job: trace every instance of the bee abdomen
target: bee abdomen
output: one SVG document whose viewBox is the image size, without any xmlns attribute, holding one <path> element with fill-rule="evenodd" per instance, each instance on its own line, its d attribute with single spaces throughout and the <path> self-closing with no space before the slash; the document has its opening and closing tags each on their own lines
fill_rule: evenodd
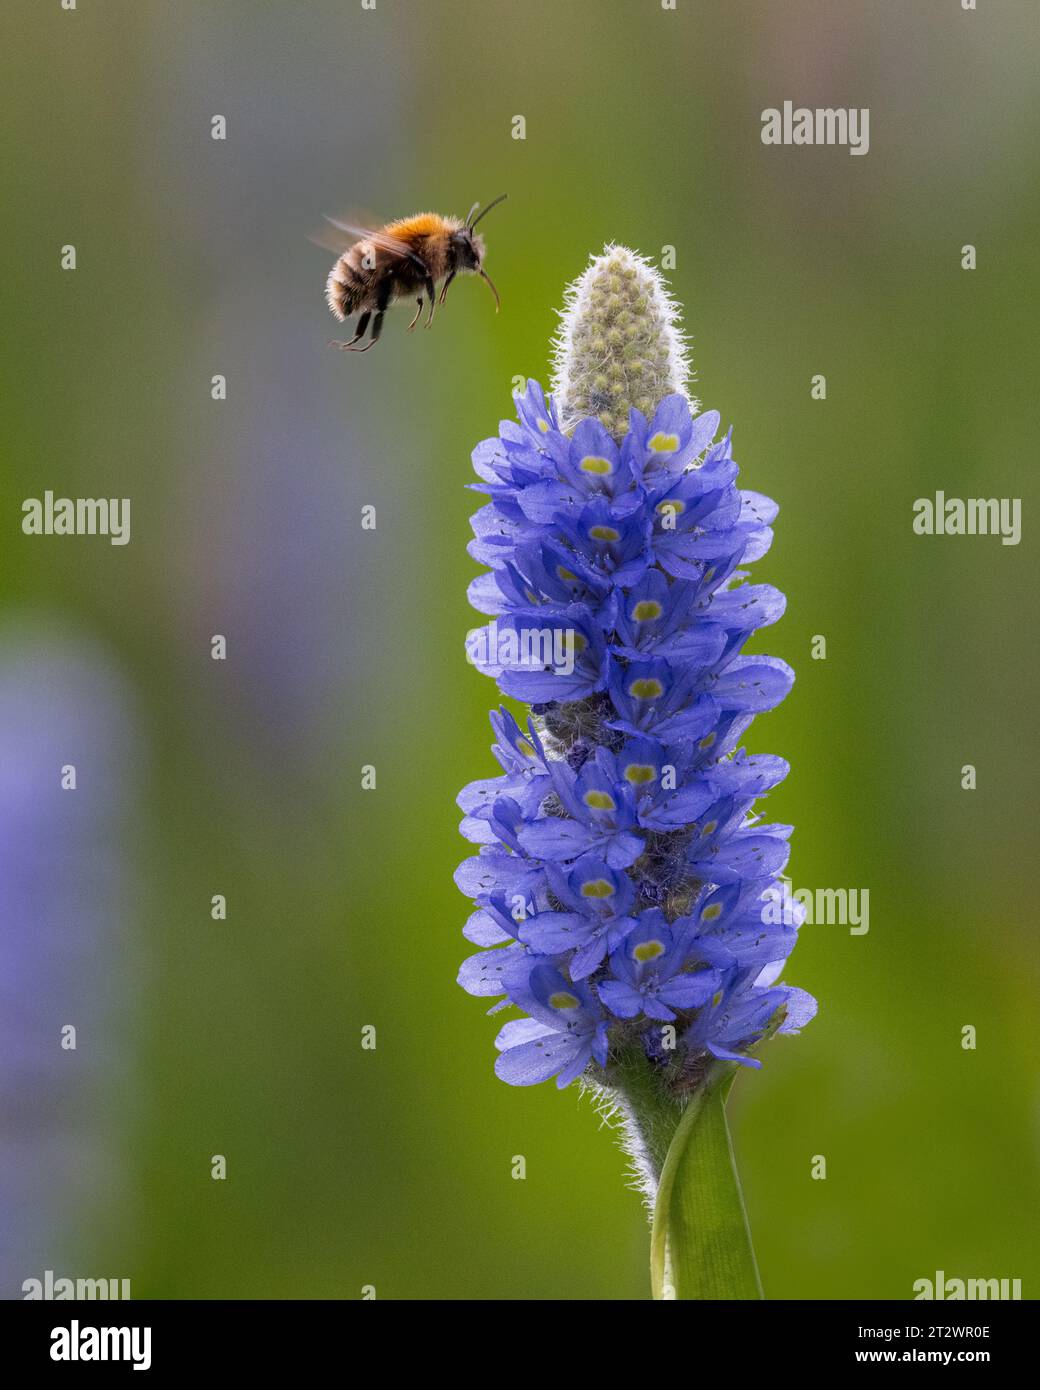
<svg viewBox="0 0 1040 1390">
<path fill-rule="evenodd" d="M 338 320 L 343 320 L 360 309 L 366 291 L 366 287 L 360 276 L 349 264 L 346 257 L 341 257 L 334 266 L 328 277 L 326 288 L 326 298 L 331 311 Z"/>
</svg>

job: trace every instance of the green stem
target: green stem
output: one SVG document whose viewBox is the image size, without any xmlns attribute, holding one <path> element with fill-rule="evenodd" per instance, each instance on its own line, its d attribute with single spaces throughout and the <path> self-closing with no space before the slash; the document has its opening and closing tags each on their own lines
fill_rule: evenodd
<svg viewBox="0 0 1040 1390">
<path fill-rule="evenodd" d="M 716 1061 L 685 1100 L 676 1097 L 663 1072 L 648 1065 L 641 1048 L 621 1056 L 612 1068 L 611 1092 L 624 1113 L 628 1147 L 653 1203 L 651 1242 L 651 1286 L 654 1299 L 711 1300 L 761 1299 L 763 1295 L 724 1107 L 738 1068 L 733 1062 Z"/>
<path fill-rule="evenodd" d="M 725 1105 L 735 1069 L 731 1064 L 717 1064 L 689 1101 L 676 1128 L 661 1171 L 654 1211 L 651 1244 L 651 1281 L 653 1297 L 686 1300 L 749 1300 L 763 1297 L 751 1236 L 726 1118 Z"/>
</svg>

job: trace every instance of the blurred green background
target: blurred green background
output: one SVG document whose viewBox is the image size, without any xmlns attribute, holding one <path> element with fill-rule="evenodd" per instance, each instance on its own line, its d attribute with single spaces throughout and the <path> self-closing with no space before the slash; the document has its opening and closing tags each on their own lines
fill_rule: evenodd
<svg viewBox="0 0 1040 1390">
<path fill-rule="evenodd" d="M 960 7 L 958 0 L 742 3 L 576 0 L 355 1 L 80 0 L 77 10 L 12 0 L 4 7 L 6 240 L 1 581 L 4 659 L 53 684 L 55 666 L 35 667 L 33 642 L 70 643 L 69 695 L 84 646 L 118 686 L 121 814 L 95 827 L 94 858 L 117 863 L 76 1019 L 60 1016 L 43 952 L 27 985 L 43 1045 L 7 1085 L 4 1165 L 36 1164 L 38 1145 L 77 1143 L 60 1098 L 75 1065 L 93 1157 L 32 1190 L 3 1177 L 24 1233 L 0 1266 L 7 1298 L 41 1271 L 131 1278 L 134 1297 L 327 1297 L 593 1299 L 646 1297 L 648 1228 L 617 1148 L 577 1090 L 510 1090 L 492 1076 L 494 1022 L 454 984 L 468 906 L 451 881 L 463 853 L 453 800 L 463 782 L 493 772 L 486 715 L 496 693 L 466 662 L 470 449 L 510 413 L 512 377 L 542 378 L 564 286 L 608 239 L 677 258 L 671 286 L 685 307 L 702 401 L 733 423 L 744 483 L 780 500 L 776 543 L 755 574 L 787 591 L 788 615 L 756 644 L 790 661 L 800 677 L 789 701 L 750 730 L 748 748 L 784 754 L 794 769 L 768 810 L 794 825 L 793 885 L 870 889 L 870 934 L 808 926 L 784 976 L 820 998 L 820 1015 L 799 1039 L 779 1040 L 733 1093 L 734 1134 L 767 1294 L 779 1298 L 905 1298 L 933 1272 L 1036 1281 L 1036 580 L 1038 37 L 1034 0 Z M 335 353 L 322 289 L 331 259 L 305 240 L 325 212 L 368 207 L 388 219 L 427 207 L 459 214 L 505 190 L 510 200 L 484 224 L 503 313 L 474 280 L 460 281 L 430 332 L 406 335 L 403 307 L 365 357 Z M 1023 542 L 914 536 L 911 504 L 935 493 L 1023 498 Z M 871 108 L 870 153 L 761 145 L 762 109 L 798 104 Z M 56 495 L 131 497 L 132 542 L 22 536 L 21 501 Z M 70 933 L 92 931 L 94 880 L 87 874 L 58 914 Z M 61 826 L 36 838 L 40 884 L 65 853 Z M 3 923 L 10 956 L 34 928 L 31 906 Z M 89 764 L 89 724 L 53 756 Z M 8 815 L 47 799 L 32 783 L 16 787 Z M 81 1030 L 73 1059 L 52 1041 L 68 1020 Z M 0 738 L 10 749 L 25 735 L 15 708 Z M 227 635 L 228 661 L 210 660 L 211 634 Z M 214 893 L 228 896 L 228 921 L 210 920 Z M 227 1155 L 227 1181 L 210 1180 L 212 1154 Z M 978 246 L 978 270 L 959 268 L 963 244 Z M 212 374 L 227 375 L 228 400 L 211 400 Z M 360 530 L 362 505 L 377 506 L 378 530 Z M 978 767 L 978 790 L 960 789 L 963 764 Z M 809 398 L 814 373 L 827 376 L 827 401 Z M 212 115 L 227 116 L 227 141 L 210 139 Z M 77 246 L 77 270 L 58 269 L 66 243 Z M 377 1051 L 360 1049 L 364 1024 L 377 1026 Z"/>
</svg>

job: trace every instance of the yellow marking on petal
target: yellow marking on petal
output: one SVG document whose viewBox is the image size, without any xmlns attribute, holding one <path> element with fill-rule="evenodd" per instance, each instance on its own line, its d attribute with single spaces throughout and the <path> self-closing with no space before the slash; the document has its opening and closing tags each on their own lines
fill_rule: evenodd
<svg viewBox="0 0 1040 1390">
<path fill-rule="evenodd" d="M 591 528 L 588 533 L 590 538 L 608 542 L 615 542 L 621 539 L 620 532 L 612 527 L 604 525 L 598 525 Z"/>
<path fill-rule="evenodd" d="M 593 809 L 602 810 L 615 810 L 615 803 L 612 797 L 606 792 L 594 790 L 586 792 L 583 799 L 586 805 Z"/>
<path fill-rule="evenodd" d="M 698 747 L 701 749 L 707 749 L 711 747 L 716 740 L 716 732 L 711 732 L 699 741 Z"/>
<path fill-rule="evenodd" d="M 635 698 L 642 700 L 647 700 L 660 697 L 663 693 L 664 688 L 662 682 L 655 678 L 646 677 L 633 680 L 628 687 L 628 693 Z"/>
<path fill-rule="evenodd" d="M 560 579 L 566 582 L 577 582 L 577 576 L 561 565 L 557 567 L 557 574 Z"/>
<path fill-rule="evenodd" d="M 721 903 L 713 903 L 706 907 L 701 915 L 701 921 L 711 921 L 715 920 L 721 915 L 723 908 Z"/>
<path fill-rule="evenodd" d="M 555 991 L 549 998 L 548 1003 L 554 1009 L 563 1011 L 573 1009 L 579 1007 L 580 1001 L 576 996 L 566 991 Z"/>
<path fill-rule="evenodd" d="M 538 595 L 529 588 L 525 590 L 525 595 L 530 603 L 535 604 L 539 603 Z"/>
<path fill-rule="evenodd" d="M 722 997 L 722 992 L 718 990 L 712 998 L 712 1006 L 717 1007 L 721 1001 Z"/>
<path fill-rule="evenodd" d="M 613 896 L 615 890 L 613 885 L 605 879 L 593 879 L 585 882 L 581 888 L 581 895 L 590 898 L 602 899 Z"/>
<path fill-rule="evenodd" d="M 710 581 L 714 576 L 716 572 L 715 567 L 710 567 L 705 573 L 703 577 L 705 581 Z"/>
<path fill-rule="evenodd" d="M 718 820 L 713 820 L 704 825 L 702 831 L 702 835 L 712 835 L 718 827 Z"/>
<path fill-rule="evenodd" d="M 580 462 L 579 466 L 581 470 L 591 474 L 602 475 L 612 474 L 613 466 L 610 460 L 601 456 L 584 456 Z"/>
<path fill-rule="evenodd" d="M 665 946 L 660 940 L 652 939 L 638 944 L 634 948 L 632 954 L 634 959 L 642 963 L 658 958 L 665 952 Z"/>
<path fill-rule="evenodd" d="M 545 433 L 549 431 L 550 425 L 548 421 L 544 419 L 538 419 L 537 426 L 540 432 Z"/>
<path fill-rule="evenodd" d="M 627 766 L 624 771 L 625 778 L 633 785 L 643 785 L 656 780 L 656 768 L 652 765 L 643 765 L 634 763 Z"/>
<path fill-rule="evenodd" d="M 659 431 L 652 436 L 648 442 L 648 447 L 653 451 L 662 453 L 667 452 L 674 452 L 680 445 L 679 435 L 663 433 Z"/>
<path fill-rule="evenodd" d="M 658 514 L 662 514 L 667 513 L 673 515 L 677 515 L 683 513 L 686 509 L 686 504 L 680 499 L 667 499 L 657 504 L 655 509 Z"/>
<path fill-rule="evenodd" d="M 660 602 L 652 599 L 646 599 L 638 601 L 631 613 L 634 621 L 643 622 L 655 620 L 662 615 L 663 608 Z"/>
<path fill-rule="evenodd" d="M 515 748 L 524 757 L 532 758 L 536 756 L 536 751 L 532 745 L 525 739 L 518 739 Z"/>
<path fill-rule="evenodd" d="M 580 632 L 572 631 L 569 637 L 569 645 L 574 654 L 580 655 L 588 646 L 588 641 Z"/>
</svg>

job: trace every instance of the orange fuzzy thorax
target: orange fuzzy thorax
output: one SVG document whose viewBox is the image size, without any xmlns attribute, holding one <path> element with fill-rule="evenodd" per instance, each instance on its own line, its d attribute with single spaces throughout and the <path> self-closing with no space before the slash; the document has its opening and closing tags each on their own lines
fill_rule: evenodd
<svg viewBox="0 0 1040 1390">
<path fill-rule="evenodd" d="M 451 217 L 446 217 L 436 213 L 427 212 L 418 214 L 389 223 L 385 228 L 385 233 L 404 241 L 452 233 L 462 226 L 461 220 Z"/>
</svg>

